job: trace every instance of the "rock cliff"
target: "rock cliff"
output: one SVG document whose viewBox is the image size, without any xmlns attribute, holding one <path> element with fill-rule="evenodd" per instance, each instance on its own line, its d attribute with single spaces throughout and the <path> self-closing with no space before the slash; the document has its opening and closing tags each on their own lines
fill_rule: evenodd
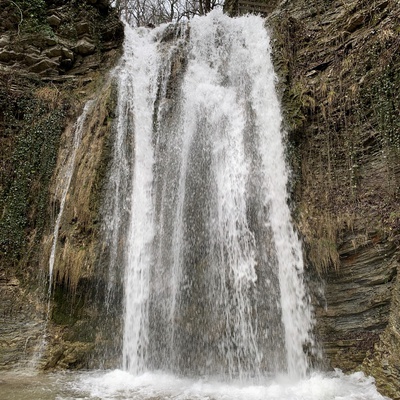
<svg viewBox="0 0 400 400">
<path fill-rule="evenodd" d="M 274 33 L 275 60 L 280 80 L 281 93 L 289 145 L 289 157 L 293 166 L 293 207 L 299 231 L 302 236 L 311 277 L 317 322 L 316 333 L 321 343 L 330 367 L 337 367 L 347 371 L 360 369 L 376 377 L 378 388 L 393 398 L 400 398 L 399 313 L 397 304 L 400 284 L 397 278 L 400 258 L 399 246 L 400 234 L 400 120 L 398 114 L 400 107 L 399 84 L 400 80 L 399 29 L 400 7 L 398 1 L 316 1 L 312 3 L 300 0 L 287 2 L 283 1 L 268 18 Z"/>
</svg>

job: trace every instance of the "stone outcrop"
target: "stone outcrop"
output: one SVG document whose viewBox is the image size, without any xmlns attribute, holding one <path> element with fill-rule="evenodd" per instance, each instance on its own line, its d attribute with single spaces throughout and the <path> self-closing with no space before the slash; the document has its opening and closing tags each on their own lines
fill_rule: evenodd
<svg viewBox="0 0 400 400">
<path fill-rule="evenodd" d="M 343 238 L 343 243 L 339 249 L 340 265 L 339 270 L 329 270 L 324 276 L 324 296 L 321 300 L 323 307 L 317 308 L 317 318 L 319 329 L 319 338 L 324 344 L 324 351 L 332 366 L 341 368 L 348 371 L 358 369 L 363 361 L 368 351 L 373 351 L 374 344 L 379 340 L 379 336 L 387 325 L 391 306 L 392 291 L 395 284 L 398 264 L 396 257 L 397 247 L 386 237 L 382 236 L 378 233 L 371 233 L 362 244 L 354 244 L 354 235 Z"/>
<path fill-rule="evenodd" d="M 115 50 L 120 47 L 123 29 L 115 13 L 106 2 L 82 2 L 78 5 L 73 2 L 69 2 L 59 7 L 56 2 L 48 2 L 46 9 L 42 8 L 25 9 L 24 5 L 4 0 L 5 6 L 2 13 L 3 18 L 0 24 L 0 60 L 3 69 L 32 72 L 48 78 L 61 79 L 65 75 L 80 75 L 99 69 L 101 65 L 116 57 Z"/>
<path fill-rule="evenodd" d="M 0 305 L 0 368 L 11 368 L 21 363 L 21 360 L 27 360 L 24 355 L 31 355 L 34 349 L 41 339 L 43 335 L 43 322 L 41 316 L 37 314 L 36 306 L 37 302 L 36 295 L 39 294 L 25 290 L 21 282 L 12 272 L 8 273 L 2 268 L 0 272 L 0 296 L 1 300 Z"/>
</svg>

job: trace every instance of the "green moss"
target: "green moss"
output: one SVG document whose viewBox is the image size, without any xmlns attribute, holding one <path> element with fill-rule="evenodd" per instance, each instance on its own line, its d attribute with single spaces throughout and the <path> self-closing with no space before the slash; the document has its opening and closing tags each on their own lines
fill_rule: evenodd
<svg viewBox="0 0 400 400">
<path fill-rule="evenodd" d="M 18 262 L 27 248 L 28 243 L 34 244 L 36 240 L 32 240 L 32 235 L 39 238 L 43 231 L 47 219 L 46 214 L 48 202 L 48 187 L 55 165 L 60 137 L 63 126 L 64 112 L 62 105 L 54 108 L 47 102 L 36 97 L 33 89 L 21 95 L 15 95 L 2 89 L 0 97 L 1 101 L 0 108 L 2 113 L 6 139 L 10 151 L 2 155 L 8 167 L 1 180 L 0 202 L 2 217 L 0 224 L 0 257 L 11 262 Z"/>
<path fill-rule="evenodd" d="M 381 137 L 382 145 L 390 148 L 394 150 L 400 151 L 400 121 L 398 114 L 400 107 L 400 100 L 398 84 L 400 80 L 400 58 L 397 54 L 388 65 L 386 65 L 382 72 L 377 75 L 372 85 L 365 86 L 362 95 L 362 101 L 365 109 L 372 111 L 372 118 L 369 118 L 375 129 L 381 133 Z"/>
</svg>

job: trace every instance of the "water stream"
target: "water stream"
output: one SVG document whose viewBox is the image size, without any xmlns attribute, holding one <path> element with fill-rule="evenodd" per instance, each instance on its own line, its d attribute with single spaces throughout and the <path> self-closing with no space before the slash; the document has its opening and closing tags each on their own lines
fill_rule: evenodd
<svg viewBox="0 0 400 400">
<path fill-rule="evenodd" d="M 115 242 L 126 244 L 117 252 L 124 265 L 124 325 L 121 370 L 82 376 L 75 387 L 90 392 L 89 398 L 266 399 L 380 399 L 371 379 L 359 374 L 344 376 L 339 370 L 326 375 L 313 371 L 308 357 L 319 357 L 312 335 L 313 316 L 303 277 L 304 269 L 300 242 L 292 227 L 287 195 L 288 176 L 279 104 L 275 90 L 276 79 L 271 61 L 269 38 L 262 19 L 254 16 L 232 19 L 215 10 L 206 17 L 192 19 L 190 25 L 164 26 L 151 30 L 125 28 L 124 56 L 116 72 L 119 89 L 118 120 L 114 153 L 110 204 L 114 205 L 106 213 L 110 235 Z"/>
<path fill-rule="evenodd" d="M 57 177 L 57 181 L 56 192 L 54 198 L 60 201 L 59 209 L 54 227 L 51 251 L 48 264 L 49 268 L 48 288 L 49 298 L 52 290 L 54 267 L 59 231 L 62 217 L 63 217 L 64 210 L 75 167 L 75 160 L 81 142 L 84 129 L 84 124 L 91 108 L 94 100 L 88 100 L 86 103 L 81 114 L 76 121 L 73 132 L 72 142 L 68 147 L 70 150 L 66 156 L 65 162 L 60 162 L 61 169 Z"/>
</svg>

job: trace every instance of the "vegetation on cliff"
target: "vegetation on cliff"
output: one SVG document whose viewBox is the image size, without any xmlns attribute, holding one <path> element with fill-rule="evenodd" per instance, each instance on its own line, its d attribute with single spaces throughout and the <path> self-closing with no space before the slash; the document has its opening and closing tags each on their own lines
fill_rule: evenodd
<svg viewBox="0 0 400 400">
<path fill-rule="evenodd" d="M 54 87 L 41 85 L 37 86 L 27 82 L 23 92 L 12 90 L 16 83 L 15 78 L 9 75 L 1 75 L 2 83 L 0 91 L 1 127 L 2 134 L 0 147 L 2 163 L 1 188 L 0 206 L 2 210 L 2 219 L 0 223 L 0 237 L 1 259 L 13 263 L 17 263 L 28 249 L 34 252 L 34 246 L 40 242 L 48 215 L 48 187 L 54 168 L 58 151 L 59 140 L 62 129 L 67 103 L 62 100 L 60 91 Z M 20 88 L 23 84 L 21 79 L 18 83 Z"/>
</svg>

